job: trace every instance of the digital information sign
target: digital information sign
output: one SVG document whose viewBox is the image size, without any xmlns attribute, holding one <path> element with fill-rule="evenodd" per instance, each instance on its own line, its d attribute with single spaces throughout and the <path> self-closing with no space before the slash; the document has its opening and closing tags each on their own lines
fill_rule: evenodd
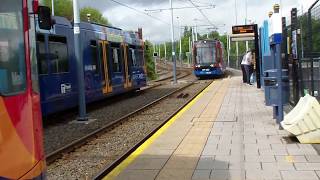
<svg viewBox="0 0 320 180">
<path fill-rule="evenodd" d="M 254 33 L 254 25 L 242 25 L 238 26 L 233 26 L 232 29 L 232 34 L 243 34 L 250 33 Z"/>
</svg>

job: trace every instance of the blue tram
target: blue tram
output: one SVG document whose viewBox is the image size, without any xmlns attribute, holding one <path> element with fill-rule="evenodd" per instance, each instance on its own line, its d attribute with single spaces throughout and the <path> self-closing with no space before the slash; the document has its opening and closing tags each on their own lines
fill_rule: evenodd
<svg viewBox="0 0 320 180">
<path fill-rule="evenodd" d="M 196 77 L 200 78 L 203 77 L 216 77 L 221 76 L 224 74 L 225 70 L 224 59 L 224 50 L 222 42 L 221 42 L 217 40 L 201 40 L 194 43 L 193 50 L 193 51 L 194 73 Z"/>
<path fill-rule="evenodd" d="M 107 97 L 126 92 L 136 90 L 146 85 L 146 71 L 144 59 L 144 44 L 142 40 L 142 32 L 138 33 L 134 32 L 126 32 L 116 28 L 83 22 L 80 24 L 81 36 L 81 44 L 80 44 L 83 60 L 84 68 L 83 66 L 85 84 L 86 102 L 90 103 Z M 44 116 L 74 107 L 78 106 L 77 89 L 78 91 L 76 61 L 74 51 L 74 40 L 73 27 L 70 21 L 62 17 L 53 17 L 55 24 L 52 30 L 48 31 L 37 29 L 37 51 L 42 112 Z"/>
</svg>

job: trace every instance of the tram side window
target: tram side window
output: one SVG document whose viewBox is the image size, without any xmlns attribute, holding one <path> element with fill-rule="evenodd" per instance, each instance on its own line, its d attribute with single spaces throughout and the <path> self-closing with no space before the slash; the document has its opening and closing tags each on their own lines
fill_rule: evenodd
<svg viewBox="0 0 320 180">
<path fill-rule="evenodd" d="M 116 48 L 112 48 L 111 51 L 113 66 L 113 72 L 121 72 L 121 64 L 120 60 L 121 58 L 120 49 Z"/>
<path fill-rule="evenodd" d="M 22 13 L 22 3 L 17 1 L 1 1 L 0 12 L 0 94 L 7 96 L 22 92 L 26 89 L 26 74 L 25 53 L 23 25 Z"/>
<path fill-rule="evenodd" d="M 136 66 L 143 66 L 144 65 L 143 62 L 144 57 L 143 56 L 143 51 L 139 49 L 137 49 L 133 52 L 135 52 L 136 62 Z"/>
<path fill-rule="evenodd" d="M 98 73 L 98 58 L 99 60 L 98 53 L 97 42 L 95 40 L 91 40 L 90 44 L 91 58 L 92 71 L 95 73 Z"/>
<path fill-rule="evenodd" d="M 37 51 L 38 56 L 37 54 L 38 60 L 38 66 L 39 74 L 48 74 L 48 68 L 47 59 L 47 55 L 45 50 L 45 46 L 44 35 L 42 34 L 38 34 L 37 37 L 37 49 L 38 53 Z"/>
<path fill-rule="evenodd" d="M 135 50 L 131 48 L 129 50 L 129 59 L 131 62 L 133 67 L 134 65 L 134 67 L 138 66 L 137 63 L 136 57 L 135 54 Z"/>
<path fill-rule="evenodd" d="M 69 72 L 68 50 L 66 37 L 50 36 L 49 39 L 49 51 L 50 67 L 51 73 L 60 73 Z"/>
</svg>

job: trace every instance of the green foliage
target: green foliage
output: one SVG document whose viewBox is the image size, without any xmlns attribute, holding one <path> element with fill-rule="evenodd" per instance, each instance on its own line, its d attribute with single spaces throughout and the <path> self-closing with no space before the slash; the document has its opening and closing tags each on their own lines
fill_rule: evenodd
<svg viewBox="0 0 320 180">
<path fill-rule="evenodd" d="M 312 44 L 313 52 L 320 52 L 320 35 L 319 31 L 320 27 L 320 20 L 312 18 Z M 309 50 L 307 49 L 308 45 L 308 37 L 306 36 L 309 36 L 308 29 L 308 18 L 307 14 L 304 15 L 299 17 L 299 22 L 301 23 L 302 31 L 303 45 L 305 50 Z"/>
<path fill-rule="evenodd" d="M 145 41 L 145 54 L 144 56 L 147 68 L 147 75 L 150 80 L 156 79 L 157 77 L 156 75 L 154 66 L 155 66 L 153 58 L 153 50 L 152 46 L 153 46 L 151 42 L 147 41 Z"/>
<path fill-rule="evenodd" d="M 54 0 L 55 14 L 55 16 L 59 16 L 66 17 L 68 20 L 72 21 L 73 19 L 73 5 L 72 0 Z M 87 14 L 91 14 L 91 18 L 90 16 L 91 21 L 96 23 L 106 25 L 110 25 L 110 24 L 106 18 L 104 17 L 100 11 L 94 8 L 90 7 L 85 7 L 81 9 L 80 10 L 80 17 L 81 21 L 87 21 Z M 42 5 L 47 6 L 51 8 L 51 0 L 42 0 Z"/>
<path fill-rule="evenodd" d="M 90 7 L 85 7 L 80 10 L 80 17 L 81 21 L 86 21 L 88 20 L 87 15 L 88 14 L 90 14 L 90 21 L 93 22 L 100 24 L 107 25 L 109 25 L 109 23 L 107 19 L 103 17 L 102 13 L 98 10 L 94 8 Z"/>
<path fill-rule="evenodd" d="M 72 20 L 73 18 L 73 5 L 72 0 L 54 0 L 55 14 L 57 16 L 61 16 L 65 17 L 69 20 Z M 51 8 L 51 0 L 42 0 L 42 5 L 47 6 Z"/>
</svg>

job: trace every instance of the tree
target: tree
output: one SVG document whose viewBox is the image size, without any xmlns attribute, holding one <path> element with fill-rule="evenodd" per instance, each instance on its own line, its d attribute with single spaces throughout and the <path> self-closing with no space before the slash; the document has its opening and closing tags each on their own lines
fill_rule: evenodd
<svg viewBox="0 0 320 180">
<path fill-rule="evenodd" d="M 66 17 L 69 20 L 73 20 L 73 4 L 71 0 L 54 0 L 54 3 L 55 15 L 58 16 Z M 42 3 L 45 6 L 52 8 L 51 5 L 51 0 L 43 0 Z"/>
<path fill-rule="evenodd" d="M 147 74 L 148 78 L 152 80 L 152 79 L 156 79 L 156 75 L 154 66 L 155 66 L 153 59 L 153 50 L 152 46 L 153 46 L 151 42 L 147 41 L 145 41 L 145 54 L 144 56 L 147 69 Z"/>
<path fill-rule="evenodd" d="M 71 21 L 73 20 L 73 5 L 72 0 L 54 0 L 54 4 L 55 14 L 57 16 L 61 16 L 66 18 Z M 91 14 L 90 20 L 93 22 L 104 25 L 110 25 L 110 24 L 106 18 L 104 17 L 100 11 L 94 8 L 90 7 L 86 7 L 81 9 L 80 10 L 80 20 L 83 21 L 87 21 L 87 14 Z M 53 0 L 43 0 L 42 3 L 42 5 L 47 6 L 51 8 L 51 1 Z"/>
<path fill-rule="evenodd" d="M 313 52 L 320 52 L 320 35 L 319 31 L 320 25 L 320 20 L 314 17 L 312 17 L 312 22 L 311 20 L 312 26 L 312 40 Z M 298 19 L 301 24 L 301 27 L 303 27 L 302 34 L 303 41 L 303 45 L 305 50 L 308 51 L 308 42 L 309 44 L 308 38 L 309 34 L 308 29 L 308 18 L 307 14 L 304 15 L 299 17 Z"/>
<path fill-rule="evenodd" d="M 80 17 L 81 21 L 87 21 L 88 19 L 87 14 L 90 14 L 90 21 L 93 22 L 100 24 L 106 25 L 110 25 L 108 21 L 105 17 L 103 17 L 102 13 L 98 10 L 94 8 L 90 7 L 85 7 L 80 10 Z"/>
</svg>

